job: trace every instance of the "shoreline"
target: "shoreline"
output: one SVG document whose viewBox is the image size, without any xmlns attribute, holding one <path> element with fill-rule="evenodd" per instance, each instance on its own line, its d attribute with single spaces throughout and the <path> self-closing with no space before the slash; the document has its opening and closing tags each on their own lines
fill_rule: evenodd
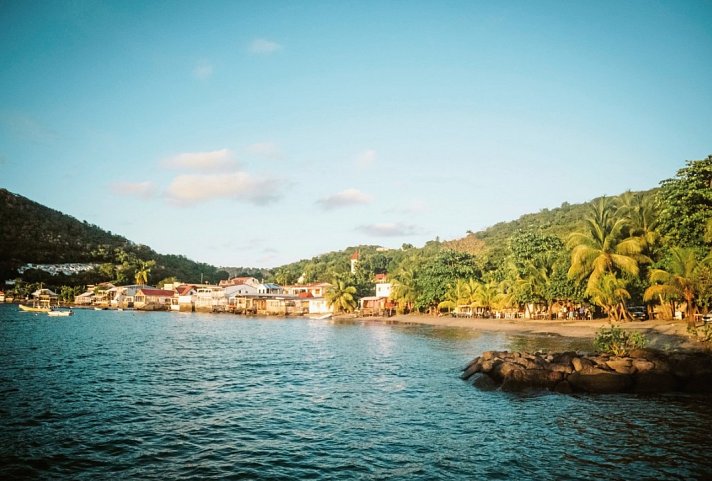
<svg viewBox="0 0 712 481">
<path fill-rule="evenodd" d="M 538 335 L 554 335 L 564 337 L 594 339 L 597 329 L 610 326 L 608 319 L 585 320 L 547 320 L 513 319 L 459 318 L 449 316 L 437 317 L 423 314 L 402 314 L 389 317 L 376 316 L 362 317 L 351 315 L 334 316 L 334 321 L 368 321 L 399 324 L 426 325 L 437 327 L 455 327 L 487 332 L 503 332 L 511 334 Z M 670 348 L 684 350 L 707 350 L 705 345 L 690 338 L 687 332 L 687 323 L 683 320 L 648 320 L 617 323 L 623 329 L 642 332 L 649 339 L 649 347 L 658 348 Z"/>
</svg>

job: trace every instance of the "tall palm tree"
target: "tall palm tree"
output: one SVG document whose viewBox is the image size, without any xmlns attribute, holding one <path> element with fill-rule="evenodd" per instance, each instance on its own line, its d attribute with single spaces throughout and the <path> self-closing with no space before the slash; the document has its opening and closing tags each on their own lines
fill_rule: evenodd
<svg viewBox="0 0 712 481">
<path fill-rule="evenodd" d="M 595 303 L 604 309 L 611 320 L 620 321 L 626 314 L 625 301 L 631 297 L 629 292 L 625 288 L 626 284 L 624 280 L 617 278 L 615 274 L 611 273 L 606 273 L 599 277 L 597 282 L 589 290 L 589 294 L 594 303 Z"/>
<path fill-rule="evenodd" d="M 679 300 L 684 300 L 686 304 L 686 319 L 691 322 L 696 311 L 696 299 L 699 293 L 697 282 L 702 267 L 710 263 L 710 257 L 700 260 L 694 249 L 688 248 L 675 247 L 670 250 L 671 257 L 667 270 L 661 269 L 654 269 L 649 272 L 649 279 L 652 285 L 644 292 L 644 300 L 648 301 L 658 298 L 670 301 Z"/>
<path fill-rule="evenodd" d="M 614 205 L 609 198 L 603 197 L 596 202 L 591 204 L 588 215 L 584 219 L 584 231 L 572 233 L 569 237 L 568 243 L 572 248 L 571 266 L 568 272 L 569 278 L 581 280 L 587 279 L 587 291 L 595 289 L 601 277 L 607 273 L 623 272 L 635 276 L 639 275 L 639 262 L 648 262 L 649 258 L 642 254 L 643 244 L 639 237 L 622 238 L 622 232 L 627 223 L 626 219 L 615 215 Z"/>
<path fill-rule="evenodd" d="M 660 239 L 660 235 L 658 230 L 659 222 L 654 196 L 641 193 L 633 193 L 629 191 L 619 196 L 620 204 L 617 213 L 628 219 L 628 228 L 630 236 L 640 238 L 644 253 L 650 255 Z"/>
<path fill-rule="evenodd" d="M 399 310 L 408 312 L 412 310 L 417 297 L 416 282 L 416 273 L 411 269 L 403 269 L 395 275 L 392 284 L 390 298 L 398 303 Z"/>
<path fill-rule="evenodd" d="M 500 299 L 500 295 L 498 283 L 494 281 L 491 281 L 486 283 L 477 283 L 477 286 L 473 296 L 474 304 L 476 307 L 480 307 L 487 311 L 489 311 Z"/>
<path fill-rule="evenodd" d="M 355 287 L 347 284 L 345 280 L 339 279 L 335 279 L 332 285 L 325 294 L 326 299 L 329 306 L 333 306 L 335 315 L 341 312 L 352 312 L 356 305 L 356 301 L 353 296 L 357 292 Z"/>
</svg>

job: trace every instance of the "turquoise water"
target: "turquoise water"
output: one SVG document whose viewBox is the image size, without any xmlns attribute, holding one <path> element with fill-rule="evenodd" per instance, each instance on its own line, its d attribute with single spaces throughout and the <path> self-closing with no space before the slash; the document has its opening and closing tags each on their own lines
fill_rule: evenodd
<svg viewBox="0 0 712 481">
<path fill-rule="evenodd" d="M 710 398 L 680 395 L 654 396 L 570 396 L 545 393 L 519 395 L 479 391 L 459 379 L 460 368 L 483 350 L 515 347 L 565 349 L 574 341 L 558 338 L 528 338 L 473 332 L 461 329 L 287 319 L 242 318 L 226 315 L 82 311 L 66 319 L 18 312 L 16 306 L 0 306 L 0 479 L 456 479 L 569 480 L 708 479 L 712 472 L 712 407 Z"/>
</svg>

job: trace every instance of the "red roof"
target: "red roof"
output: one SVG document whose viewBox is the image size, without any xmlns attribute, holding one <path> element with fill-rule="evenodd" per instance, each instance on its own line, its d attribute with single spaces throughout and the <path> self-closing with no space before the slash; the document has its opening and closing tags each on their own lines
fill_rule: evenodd
<svg viewBox="0 0 712 481">
<path fill-rule="evenodd" d="M 141 289 L 137 292 L 140 292 L 146 296 L 163 297 L 171 297 L 174 295 L 174 291 L 161 289 L 157 289 L 145 288 L 146 289 Z"/>
<path fill-rule="evenodd" d="M 178 294 L 178 295 L 183 296 L 187 295 L 193 288 L 193 286 L 189 285 L 181 285 L 183 286 L 179 286 L 176 290 Z"/>
<path fill-rule="evenodd" d="M 359 251 L 357 250 L 352 254 L 351 259 L 352 260 L 358 260 L 359 258 Z"/>
<path fill-rule="evenodd" d="M 308 291 L 303 291 L 298 294 L 299 299 L 300 298 L 309 298 L 313 297 L 312 293 Z"/>
<path fill-rule="evenodd" d="M 387 277 L 387 274 L 376 274 L 375 276 L 375 280 L 379 282 L 381 281 L 385 281 Z"/>
</svg>

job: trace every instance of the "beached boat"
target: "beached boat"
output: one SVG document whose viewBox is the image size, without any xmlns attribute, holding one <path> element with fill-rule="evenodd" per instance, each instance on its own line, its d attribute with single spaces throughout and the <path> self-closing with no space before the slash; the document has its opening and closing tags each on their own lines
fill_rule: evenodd
<svg viewBox="0 0 712 481">
<path fill-rule="evenodd" d="M 72 316 L 74 312 L 70 309 L 66 310 L 62 310 L 54 309 L 47 312 L 48 316 L 53 317 L 63 317 Z"/>
<path fill-rule="evenodd" d="M 330 319 L 333 315 L 332 313 L 328 313 L 320 316 L 316 316 L 310 317 L 310 319 L 317 320 L 325 320 Z"/>
</svg>

